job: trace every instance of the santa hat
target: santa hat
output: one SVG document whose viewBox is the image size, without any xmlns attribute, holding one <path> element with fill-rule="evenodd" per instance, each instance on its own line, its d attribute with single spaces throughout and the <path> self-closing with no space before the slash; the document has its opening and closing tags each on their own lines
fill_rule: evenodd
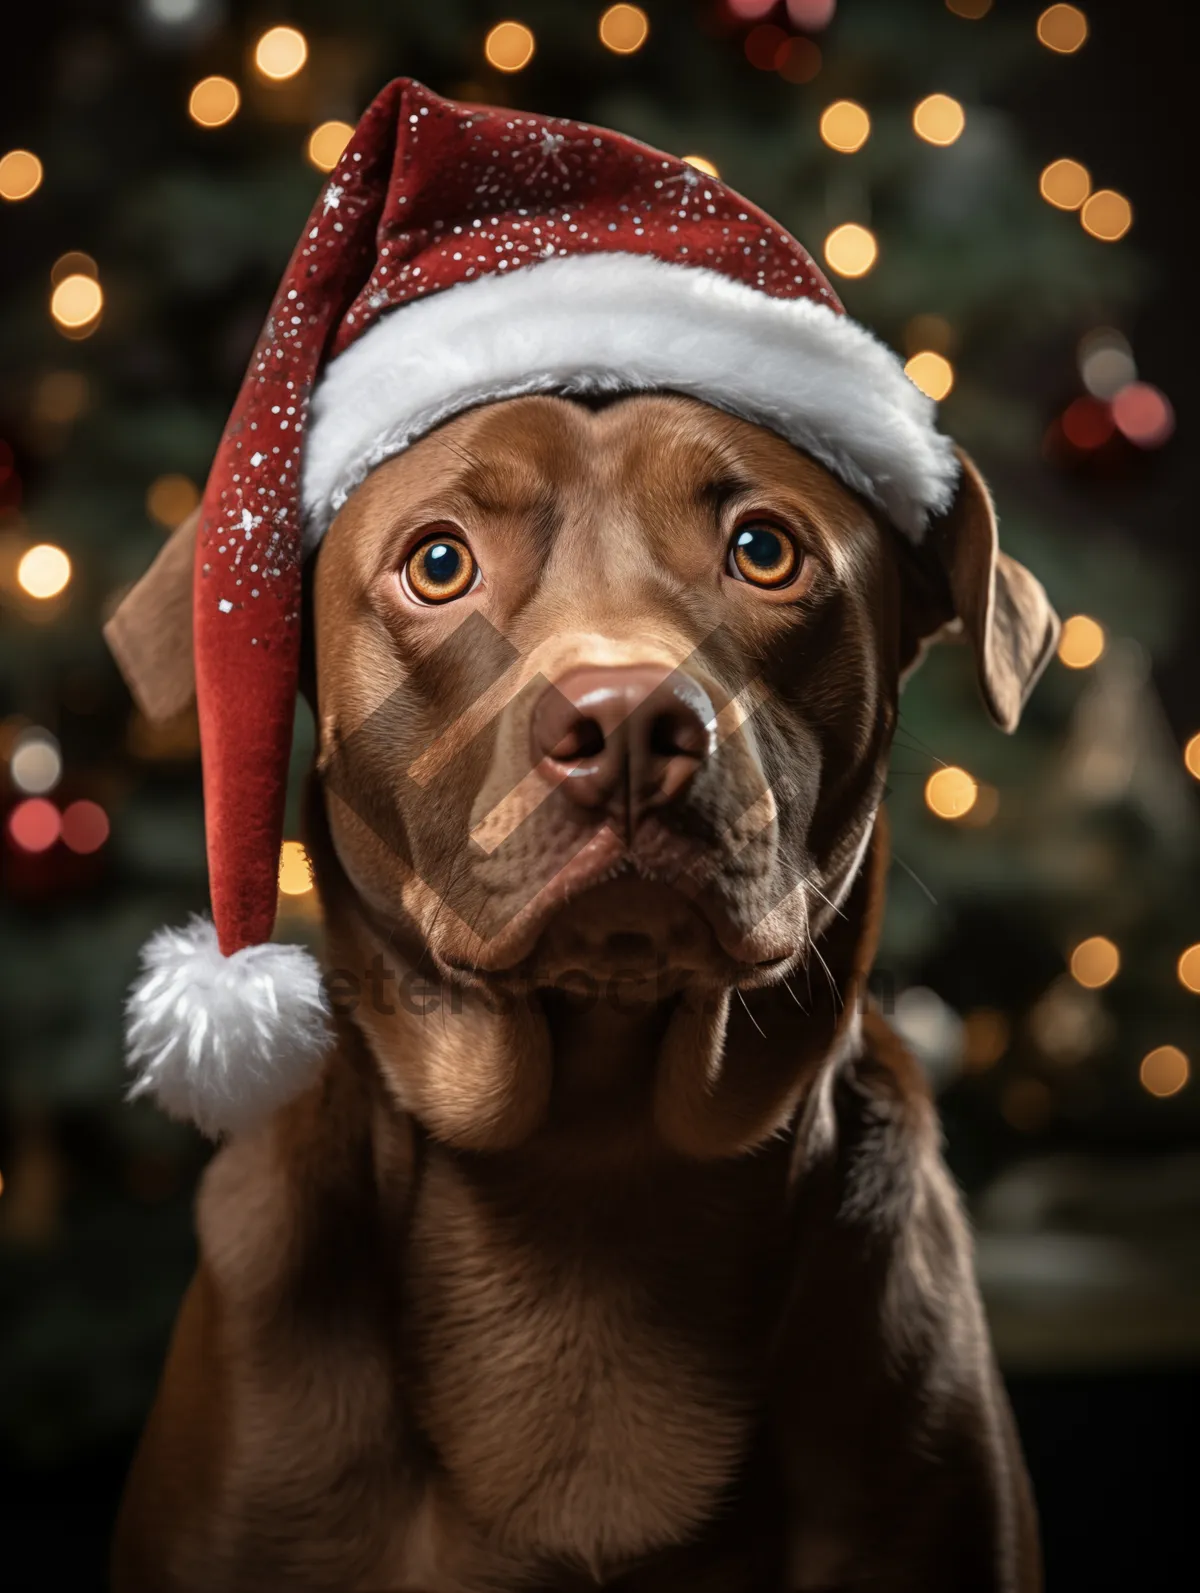
<svg viewBox="0 0 1200 1593">
<path fill-rule="evenodd" d="M 690 395 L 771 429 L 816 458 L 914 538 L 951 497 L 958 469 L 948 440 L 935 430 L 934 409 L 888 349 L 848 316 L 805 248 L 754 205 L 695 167 L 612 132 L 568 120 L 453 103 L 398 78 L 371 104 L 322 191 L 284 275 L 217 452 L 204 496 L 195 547 L 194 646 L 213 920 L 156 935 L 143 953 L 144 973 L 130 995 L 128 1035 L 135 1087 L 213 1133 L 249 1125 L 312 1083 L 329 1035 L 319 967 L 302 949 L 270 944 L 300 649 L 301 568 L 338 509 L 370 471 L 447 418 L 479 403 L 523 394 L 667 391 Z"/>
</svg>

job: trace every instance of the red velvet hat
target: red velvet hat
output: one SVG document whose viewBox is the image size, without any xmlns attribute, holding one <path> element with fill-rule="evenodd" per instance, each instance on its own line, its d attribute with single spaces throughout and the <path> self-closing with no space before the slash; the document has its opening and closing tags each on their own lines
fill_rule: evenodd
<svg viewBox="0 0 1200 1593">
<path fill-rule="evenodd" d="M 300 649 L 301 566 L 340 507 L 371 470 L 450 416 L 480 403 L 530 392 L 674 391 L 691 395 L 774 430 L 821 461 L 914 537 L 950 500 L 958 471 L 949 441 L 935 430 L 933 405 L 905 376 L 899 359 L 847 315 L 806 249 L 755 206 L 700 170 L 616 133 L 572 121 L 447 102 L 411 80 L 396 79 L 372 103 L 322 191 L 284 275 L 218 449 L 205 492 L 196 543 L 194 634 L 213 919 L 153 937 L 129 1005 L 130 1056 L 142 1090 L 211 1133 L 246 1126 L 312 1082 L 328 1035 L 318 966 L 302 949 L 270 944 Z"/>
</svg>

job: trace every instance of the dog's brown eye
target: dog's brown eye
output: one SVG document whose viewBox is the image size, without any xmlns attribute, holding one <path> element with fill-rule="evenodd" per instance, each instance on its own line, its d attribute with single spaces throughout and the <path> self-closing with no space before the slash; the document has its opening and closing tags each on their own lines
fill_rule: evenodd
<svg viewBox="0 0 1200 1593">
<path fill-rule="evenodd" d="M 420 601 L 431 604 L 448 602 L 465 594 L 474 584 L 477 573 L 476 561 L 464 540 L 452 535 L 441 535 L 425 541 L 409 555 L 404 567 L 404 577 L 412 595 Z"/>
<path fill-rule="evenodd" d="M 802 555 L 789 534 L 769 521 L 755 520 L 746 522 L 734 532 L 729 548 L 729 571 L 733 577 L 761 587 L 778 588 L 787 585 L 794 579 L 802 563 Z"/>
</svg>

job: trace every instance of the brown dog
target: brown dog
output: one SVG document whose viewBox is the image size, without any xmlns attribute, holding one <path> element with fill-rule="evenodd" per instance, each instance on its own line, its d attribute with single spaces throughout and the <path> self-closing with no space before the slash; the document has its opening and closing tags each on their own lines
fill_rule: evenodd
<svg viewBox="0 0 1200 1593">
<path fill-rule="evenodd" d="M 267 1589 L 415 1593 L 601 1587 L 633 1593 L 1035 1589 L 1040 1583 L 1030 1492 L 978 1302 L 967 1229 L 939 1152 L 936 1116 L 919 1071 L 863 997 L 882 907 L 885 849 L 878 812 L 901 680 L 937 631 L 962 626 L 992 715 L 1008 729 L 1053 645 L 1056 624 L 1038 582 L 998 551 L 989 498 L 968 460 L 955 505 L 916 549 L 830 474 L 771 433 L 688 399 L 649 395 L 593 407 L 556 397 L 515 398 L 462 414 L 374 472 L 336 518 L 312 569 L 313 699 L 320 731 L 308 837 L 325 914 L 338 1037 L 318 1088 L 215 1155 L 198 1198 L 199 1264 L 119 1518 L 114 1567 L 116 1593 L 240 1593 Z"/>
</svg>

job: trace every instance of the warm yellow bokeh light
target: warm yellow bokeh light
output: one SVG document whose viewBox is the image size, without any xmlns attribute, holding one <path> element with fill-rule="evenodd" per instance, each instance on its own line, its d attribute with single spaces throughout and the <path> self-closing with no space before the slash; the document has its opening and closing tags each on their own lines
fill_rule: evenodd
<svg viewBox="0 0 1200 1593">
<path fill-rule="evenodd" d="M 200 502 L 200 493 L 195 483 L 189 477 L 179 474 L 166 474 L 157 478 L 146 491 L 146 508 L 149 516 L 165 528 L 174 529 Z"/>
<path fill-rule="evenodd" d="M 1177 972 L 1180 983 L 1191 992 L 1200 994 L 1200 944 L 1195 944 L 1185 949 L 1178 960 Z"/>
<path fill-rule="evenodd" d="M 947 8 L 956 15 L 968 20 L 978 20 L 984 17 L 990 10 L 994 0 L 946 0 Z"/>
<path fill-rule="evenodd" d="M 304 846 L 298 841 L 285 841 L 282 846 L 279 860 L 278 885 L 281 893 L 291 896 L 303 896 L 313 888 L 311 866 Z"/>
<path fill-rule="evenodd" d="M 61 280 L 52 293 L 50 307 L 52 317 L 61 327 L 72 330 L 84 327 L 95 321 L 103 308 L 103 295 L 100 285 L 93 276 L 81 273 L 72 273 Z"/>
<path fill-rule="evenodd" d="M 853 153 L 860 149 L 868 139 L 871 128 L 870 116 L 862 106 L 852 100 L 838 100 L 829 105 L 822 114 L 819 125 L 820 136 L 829 147 L 842 153 Z"/>
<path fill-rule="evenodd" d="M 192 90 L 189 98 L 188 111 L 192 120 L 202 127 L 211 128 L 226 125 L 236 114 L 240 105 L 240 94 L 236 85 L 229 79 L 222 76 L 210 76 L 198 82 Z"/>
<path fill-rule="evenodd" d="M 493 27 L 486 37 L 484 48 L 485 57 L 491 66 L 505 72 L 516 72 L 527 66 L 532 59 L 535 51 L 535 42 L 533 32 L 525 25 L 514 21 L 504 21 Z"/>
<path fill-rule="evenodd" d="M 1127 198 L 1115 190 L 1101 189 L 1092 194 L 1083 205 L 1080 216 L 1081 222 L 1085 230 L 1094 237 L 1103 241 L 1116 241 L 1125 235 L 1132 224 L 1133 217 L 1132 206 Z"/>
<path fill-rule="evenodd" d="M 280 25 L 269 29 L 258 39 L 254 57 L 256 69 L 265 77 L 274 81 L 283 81 L 295 76 L 305 65 L 308 55 L 308 44 L 303 34 L 292 26 Z"/>
<path fill-rule="evenodd" d="M 918 388 L 935 401 L 939 401 L 948 395 L 954 384 L 954 371 L 950 361 L 940 354 L 930 349 L 916 352 L 905 364 L 905 372 Z"/>
<path fill-rule="evenodd" d="M 963 1062 L 968 1071 L 982 1071 L 994 1065 L 1004 1054 L 1008 1047 L 1011 1035 L 1010 1023 L 1005 1014 L 997 1009 L 979 1008 L 966 1013 L 963 1022 Z"/>
<path fill-rule="evenodd" d="M 354 130 L 350 124 L 332 119 L 321 124 L 310 134 L 307 145 L 307 158 L 314 167 L 324 172 L 331 171 L 337 164 Z"/>
<path fill-rule="evenodd" d="M 1200 780 L 1200 731 L 1189 739 L 1184 749 L 1184 762 L 1187 770 L 1195 779 Z"/>
<path fill-rule="evenodd" d="M 1095 664 L 1105 651 L 1106 639 L 1103 627 L 1096 621 L 1087 615 L 1074 615 L 1063 623 L 1056 656 L 1067 668 L 1083 669 Z"/>
<path fill-rule="evenodd" d="M 969 773 L 960 767 L 948 766 L 935 771 L 929 778 L 925 787 L 925 801 L 930 810 L 939 817 L 945 819 L 958 819 L 970 811 L 976 801 L 978 793 L 977 783 Z"/>
<path fill-rule="evenodd" d="M 1093 936 L 1079 943 L 1072 951 L 1069 965 L 1072 976 L 1079 984 L 1088 989 L 1099 989 L 1111 982 L 1120 969 L 1120 955 L 1117 946 L 1105 936 Z"/>
<path fill-rule="evenodd" d="M 920 353 L 928 349 L 947 356 L 952 352 L 956 340 L 954 330 L 950 322 L 944 317 L 935 313 L 923 312 L 910 318 L 904 329 L 905 347 L 910 354 Z"/>
<path fill-rule="evenodd" d="M 1053 1113 L 1053 1099 L 1047 1085 L 1041 1080 L 1033 1078 L 1017 1078 L 1006 1085 L 1000 1097 L 1000 1112 L 1012 1127 L 1023 1133 L 1036 1133 L 1046 1127 Z"/>
<path fill-rule="evenodd" d="M 642 47 L 649 35 L 649 21 L 647 15 L 640 7 L 629 4 L 616 4 L 609 7 L 602 15 L 599 25 L 599 38 L 606 48 L 618 54 L 632 54 Z"/>
<path fill-rule="evenodd" d="M 68 585 L 72 573 L 70 559 L 62 549 L 52 544 L 39 544 L 28 549 L 20 560 L 17 569 L 17 579 L 21 588 L 28 596 L 41 600 L 47 600 L 60 594 Z"/>
<path fill-rule="evenodd" d="M 856 223 L 845 223 L 833 229 L 826 238 L 824 244 L 824 257 L 830 268 L 839 275 L 850 278 L 862 277 L 871 270 L 878 258 L 878 246 L 875 238 L 870 230 Z"/>
<path fill-rule="evenodd" d="M 20 148 L 7 152 L 0 160 L 0 198 L 14 203 L 29 197 L 41 186 L 44 173 L 41 161 L 31 152 Z"/>
<path fill-rule="evenodd" d="M 1175 1095 L 1187 1084 L 1190 1074 L 1190 1065 L 1187 1057 L 1177 1046 L 1163 1045 L 1149 1052 L 1142 1060 L 1139 1071 L 1139 1079 L 1144 1089 L 1153 1096 L 1163 1098 Z"/>
<path fill-rule="evenodd" d="M 716 165 L 705 157 L 697 154 L 689 154 L 682 157 L 683 161 L 694 168 L 715 178 L 719 176 L 719 171 Z"/>
<path fill-rule="evenodd" d="M 1042 12 L 1037 21 L 1037 37 L 1044 46 L 1057 53 L 1070 54 L 1081 48 L 1088 35 L 1088 25 L 1086 17 L 1082 11 L 1070 4 L 1054 4 Z"/>
<path fill-rule="evenodd" d="M 68 276 L 75 274 L 80 274 L 97 278 L 99 274 L 97 263 L 93 257 L 81 251 L 72 250 L 58 257 L 52 266 L 50 272 L 50 283 L 54 288 Z"/>
<path fill-rule="evenodd" d="M 1066 210 L 1077 210 L 1085 203 L 1091 190 L 1090 172 L 1081 163 L 1069 158 L 1061 158 L 1048 164 L 1041 173 L 1039 188 L 1042 197 L 1055 207 Z"/>
<path fill-rule="evenodd" d="M 949 146 L 959 138 L 965 126 L 965 113 L 961 104 L 950 96 L 936 92 L 922 100 L 915 108 L 913 114 L 913 127 L 917 134 L 927 142 L 939 146 Z"/>
</svg>

